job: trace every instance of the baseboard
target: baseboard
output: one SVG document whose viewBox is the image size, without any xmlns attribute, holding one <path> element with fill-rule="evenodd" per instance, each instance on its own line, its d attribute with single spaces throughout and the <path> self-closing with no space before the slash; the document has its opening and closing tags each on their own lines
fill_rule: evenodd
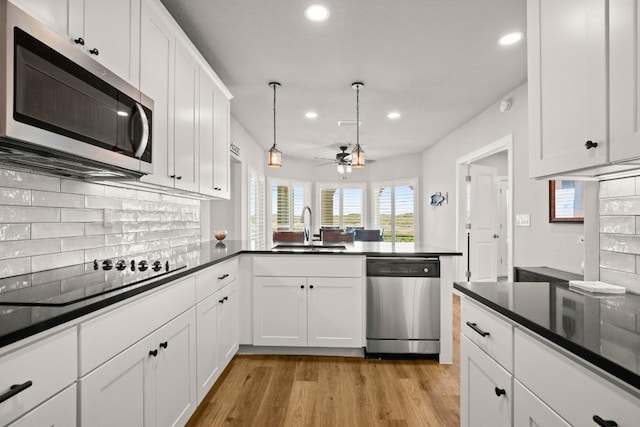
<svg viewBox="0 0 640 427">
<path fill-rule="evenodd" d="M 353 357 L 357 357 L 364 358 L 364 348 L 335 348 L 313 347 L 296 347 L 264 346 L 240 345 L 237 354 L 246 355 L 256 354 L 265 355 L 296 355 L 319 356 L 330 356 Z"/>
</svg>

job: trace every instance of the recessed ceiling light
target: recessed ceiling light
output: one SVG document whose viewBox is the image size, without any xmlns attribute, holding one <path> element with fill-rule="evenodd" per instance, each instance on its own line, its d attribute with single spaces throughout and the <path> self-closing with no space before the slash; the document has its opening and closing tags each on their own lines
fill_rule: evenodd
<svg viewBox="0 0 640 427">
<path fill-rule="evenodd" d="M 305 10 L 305 17 L 309 20 L 315 22 L 321 22 L 327 20 L 329 17 L 330 13 L 327 7 L 317 4 L 308 6 Z"/>
<path fill-rule="evenodd" d="M 387 117 L 390 119 L 397 119 L 402 115 L 398 112 L 395 112 L 395 111 L 387 114 Z"/>
<path fill-rule="evenodd" d="M 522 32 L 515 32 L 508 34 L 500 38 L 498 42 L 501 45 L 510 45 L 518 42 L 523 39 L 524 35 Z"/>
<path fill-rule="evenodd" d="M 309 119 L 313 119 L 317 118 L 318 114 L 316 112 L 310 111 L 306 113 L 305 112 L 305 117 Z"/>
</svg>

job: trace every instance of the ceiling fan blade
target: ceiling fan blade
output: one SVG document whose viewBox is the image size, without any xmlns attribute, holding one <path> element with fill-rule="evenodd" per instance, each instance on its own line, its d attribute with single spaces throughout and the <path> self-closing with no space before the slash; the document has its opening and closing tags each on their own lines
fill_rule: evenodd
<svg viewBox="0 0 640 427">
<path fill-rule="evenodd" d="M 316 165 L 318 166 L 322 166 L 329 165 L 335 163 L 333 161 L 329 162 Z"/>
<path fill-rule="evenodd" d="M 333 161 L 334 161 L 334 159 L 328 158 L 315 157 L 312 159 L 316 160 Z"/>
</svg>

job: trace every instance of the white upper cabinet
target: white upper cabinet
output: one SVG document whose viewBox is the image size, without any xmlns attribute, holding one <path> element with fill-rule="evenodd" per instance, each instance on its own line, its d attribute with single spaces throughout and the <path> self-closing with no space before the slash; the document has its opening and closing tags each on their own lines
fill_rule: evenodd
<svg viewBox="0 0 640 427">
<path fill-rule="evenodd" d="M 230 127 L 230 96 L 218 86 L 211 76 L 203 69 L 200 76 L 200 193 L 221 198 L 229 199 L 230 163 L 229 147 L 230 143 L 229 135 Z"/>
<path fill-rule="evenodd" d="M 170 176 L 175 178 L 175 187 L 181 189 L 195 192 L 199 191 L 198 135 L 198 116 L 199 100 L 198 85 L 200 72 L 197 60 L 190 49 L 178 40 L 176 43 L 175 60 L 174 89 L 174 130 L 173 147 L 174 169 Z M 169 145 L 171 153 L 171 140 Z"/>
<path fill-rule="evenodd" d="M 629 0 L 616 0 L 609 3 L 610 72 L 610 156 L 612 162 L 640 157 L 639 108 L 640 75 L 638 68 L 640 41 L 639 27 L 640 11 L 637 1 Z"/>
<path fill-rule="evenodd" d="M 530 177 L 543 177 L 603 165 L 609 161 L 609 146 L 607 124 L 608 99 L 607 60 L 607 2 L 603 0 L 527 0 L 530 164 Z"/>
<path fill-rule="evenodd" d="M 142 176 L 142 181 L 164 186 L 173 187 L 174 179 L 170 177 L 173 166 L 173 153 L 169 154 L 169 146 L 173 147 L 173 140 L 174 112 L 172 98 L 174 78 L 173 74 L 174 70 L 173 64 L 175 53 L 175 38 L 167 17 L 149 1 L 143 1 L 142 7 L 141 32 L 140 90 L 154 100 L 154 106 L 152 126 L 153 143 L 152 152 L 153 174 Z"/>
<path fill-rule="evenodd" d="M 121 78 L 138 88 L 140 73 L 140 0 L 51 0 L 12 0 L 30 14 L 61 34 L 67 37 L 87 54 L 91 56 Z"/>
</svg>

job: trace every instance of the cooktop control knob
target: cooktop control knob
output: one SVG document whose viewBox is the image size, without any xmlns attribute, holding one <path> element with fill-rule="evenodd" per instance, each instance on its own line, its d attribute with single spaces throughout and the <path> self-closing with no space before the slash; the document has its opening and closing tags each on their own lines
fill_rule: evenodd
<svg viewBox="0 0 640 427">
<path fill-rule="evenodd" d="M 105 270 L 111 270 L 113 267 L 113 261 L 109 259 L 107 259 L 102 262 L 102 269 Z"/>
<path fill-rule="evenodd" d="M 152 268 L 154 272 L 157 272 L 161 270 L 162 268 L 162 263 L 160 261 L 156 260 L 155 262 L 154 260 L 153 266 Z"/>
<path fill-rule="evenodd" d="M 141 260 L 138 264 L 138 270 L 141 271 L 145 271 L 149 268 L 148 263 L 146 260 Z"/>
<path fill-rule="evenodd" d="M 115 266 L 118 271 L 122 271 L 122 270 L 126 269 L 127 265 L 125 260 L 121 259 L 122 260 L 117 261 L 116 266 Z"/>
</svg>

